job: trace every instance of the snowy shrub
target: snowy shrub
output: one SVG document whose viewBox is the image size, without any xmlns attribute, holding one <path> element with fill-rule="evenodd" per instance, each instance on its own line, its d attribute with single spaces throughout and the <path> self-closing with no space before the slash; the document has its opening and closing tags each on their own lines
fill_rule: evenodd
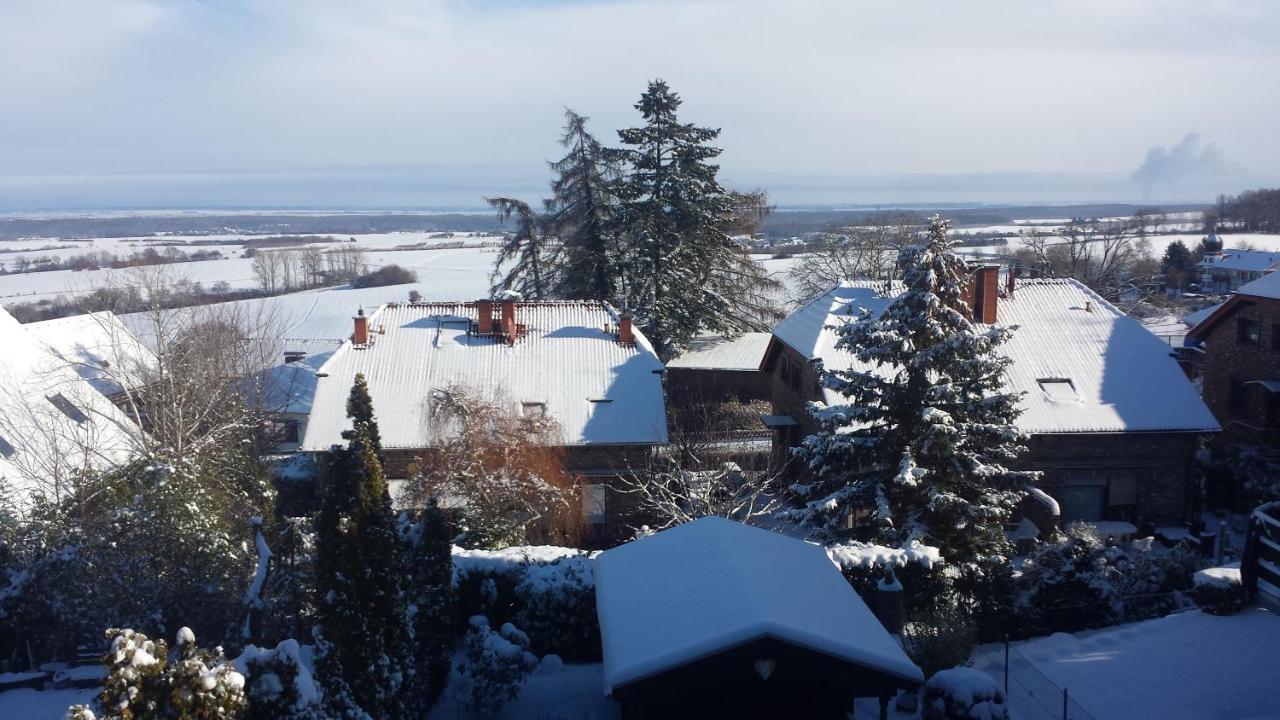
<svg viewBox="0 0 1280 720">
<path fill-rule="evenodd" d="M 244 676 L 225 660 L 220 647 L 210 651 L 196 647 L 194 634 L 186 627 L 177 632 L 177 653 L 171 659 L 164 641 L 153 642 L 144 635 L 128 629 L 111 629 L 106 632 L 111 645 L 105 658 L 108 674 L 104 689 L 98 700 L 102 720 L 130 720 L 146 718 L 240 718 L 245 711 Z"/>
<path fill-rule="evenodd" d="M 1034 635 L 1070 632 L 1104 626 L 1119 619 L 1115 606 L 1119 571 L 1109 564 L 1102 542 L 1085 526 L 1076 522 L 1065 529 L 1067 537 L 1063 542 L 1042 544 L 1024 562 L 1018 581 L 1018 608 L 1024 625 L 1019 629 Z"/>
<path fill-rule="evenodd" d="M 453 584 L 453 569 L 450 544 L 451 528 L 445 515 L 433 499 L 421 513 L 401 515 L 399 519 L 399 535 L 405 550 L 405 573 L 408 578 L 407 589 L 410 596 L 410 613 L 413 627 L 417 691 L 434 703 L 447 683 L 455 637 L 456 607 Z"/>
<path fill-rule="evenodd" d="M 1206 613 L 1217 615 L 1232 615 L 1242 610 L 1249 605 L 1249 595 L 1242 582 L 1239 568 L 1212 568 L 1196 572 L 1194 580 L 1194 601 Z"/>
<path fill-rule="evenodd" d="M 967 665 L 974 649 L 976 633 L 973 625 L 969 618 L 956 611 L 939 608 L 914 616 L 904 627 L 901 635 L 902 647 L 907 654 L 922 670 L 927 678 L 946 668 Z"/>
<path fill-rule="evenodd" d="M 1119 571 L 1117 583 L 1118 598 L 1125 622 L 1161 616 L 1173 611 L 1182 603 L 1180 593 L 1191 589 L 1193 576 L 1201 560 L 1198 549 L 1192 543 L 1182 542 L 1165 552 L 1161 553 L 1146 549 L 1135 549 L 1117 560 Z"/>
<path fill-rule="evenodd" d="M 74 705 L 68 708 L 63 720 L 98 720 L 88 705 Z"/>
<path fill-rule="evenodd" d="M 554 653 L 572 662 L 600 661 L 601 649 L 599 623 L 596 612 L 595 584 L 591 560 L 584 555 L 528 566 L 515 589 L 518 609 L 516 615 L 518 625 L 528 633 L 532 648 L 541 653 Z"/>
<path fill-rule="evenodd" d="M 323 717 L 321 695 L 297 640 L 289 639 L 281 642 L 273 650 L 249 645 L 234 662 L 236 670 L 246 677 L 246 693 L 248 704 L 245 720 L 299 720 Z"/>
<path fill-rule="evenodd" d="M 465 650 L 458 669 L 457 697 L 463 717 L 481 719 L 495 717 L 506 702 L 516 697 L 527 676 L 537 665 L 537 658 L 528 651 L 529 639 L 524 633 L 509 623 L 504 624 L 495 633 L 484 616 L 470 618 Z"/>
<path fill-rule="evenodd" d="M 1010 716 L 1003 690 L 991 676 L 981 671 L 962 667 L 939 671 L 926 682 L 923 691 L 922 720 L 1007 720 Z"/>
</svg>

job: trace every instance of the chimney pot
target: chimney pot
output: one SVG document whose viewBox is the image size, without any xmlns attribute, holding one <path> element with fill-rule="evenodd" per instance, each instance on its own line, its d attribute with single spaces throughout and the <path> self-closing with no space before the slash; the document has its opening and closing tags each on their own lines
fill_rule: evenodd
<svg viewBox="0 0 1280 720">
<path fill-rule="evenodd" d="M 367 345 L 369 341 L 368 317 L 364 314 L 363 308 L 360 308 L 354 318 L 353 344 L 358 345 Z"/>
<path fill-rule="evenodd" d="M 618 328 L 618 340 L 620 344 L 627 345 L 633 345 L 635 341 L 632 323 L 632 319 L 629 314 L 625 314 L 620 317 Z"/>
</svg>

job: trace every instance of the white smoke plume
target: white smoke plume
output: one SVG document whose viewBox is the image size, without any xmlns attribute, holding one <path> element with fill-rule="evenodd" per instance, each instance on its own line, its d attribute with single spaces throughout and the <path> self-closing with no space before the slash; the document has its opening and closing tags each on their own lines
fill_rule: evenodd
<svg viewBox="0 0 1280 720">
<path fill-rule="evenodd" d="M 1228 173 L 1230 169 L 1224 153 L 1220 146 L 1215 142 L 1203 143 L 1199 133 L 1192 132 L 1187 134 L 1180 142 L 1171 146 L 1157 146 L 1149 149 L 1143 162 L 1131 175 L 1132 180 L 1143 185 L 1144 195 L 1149 199 L 1153 190 L 1159 185 L 1171 192 L 1177 186 L 1217 177 Z"/>
</svg>

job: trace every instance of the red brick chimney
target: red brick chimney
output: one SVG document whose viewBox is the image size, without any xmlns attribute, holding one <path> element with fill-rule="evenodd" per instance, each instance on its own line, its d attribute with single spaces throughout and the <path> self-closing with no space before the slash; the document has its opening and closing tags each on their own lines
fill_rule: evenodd
<svg viewBox="0 0 1280 720">
<path fill-rule="evenodd" d="M 999 266 L 982 266 L 973 271 L 970 278 L 969 287 L 966 292 L 966 299 L 970 305 L 973 321 L 985 324 L 995 324 L 997 316 L 997 306 L 999 283 Z"/>
<path fill-rule="evenodd" d="M 517 331 L 515 319 L 516 301 L 512 299 L 504 299 L 499 302 L 501 310 L 501 331 L 509 344 L 515 341 Z"/>
<path fill-rule="evenodd" d="M 478 317 L 478 333 L 481 335 L 488 335 L 493 333 L 493 301 L 486 299 L 481 299 L 476 302 L 477 313 Z"/>
<path fill-rule="evenodd" d="M 635 341 L 632 323 L 632 317 L 628 314 L 623 314 L 620 318 L 618 328 L 618 342 L 623 345 L 634 345 Z"/>
<path fill-rule="evenodd" d="M 364 314 L 363 308 L 360 308 L 354 318 L 353 344 L 358 345 L 367 345 L 369 342 L 368 317 Z"/>
</svg>

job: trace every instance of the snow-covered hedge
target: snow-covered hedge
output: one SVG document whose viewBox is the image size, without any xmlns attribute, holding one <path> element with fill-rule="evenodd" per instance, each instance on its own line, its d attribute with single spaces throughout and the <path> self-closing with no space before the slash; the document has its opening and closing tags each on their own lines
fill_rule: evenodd
<svg viewBox="0 0 1280 720">
<path fill-rule="evenodd" d="M 454 573 L 460 619 L 483 614 L 496 624 L 515 623 L 529 635 L 531 649 L 541 654 L 553 653 L 571 661 L 599 660 L 600 654 L 599 627 L 595 609 L 595 584 L 591 555 L 579 550 L 549 546 L 526 546 L 493 551 L 453 549 Z"/>
<path fill-rule="evenodd" d="M 943 574 L 945 565 L 937 548 L 914 542 L 903 548 L 895 548 L 869 543 L 849 541 L 826 546 L 828 556 L 862 598 L 874 607 L 876 590 L 886 567 L 892 567 L 903 588 L 903 602 L 906 613 L 910 615 L 926 611 L 934 606 L 938 597 L 947 594 L 947 581 Z"/>
<path fill-rule="evenodd" d="M 985 672 L 965 667 L 958 667 L 938 672 L 927 681 L 923 690 L 922 720 L 1007 720 L 1010 716 L 1003 690 L 995 680 Z"/>
<path fill-rule="evenodd" d="M 1228 615 L 1236 613 L 1248 606 L 1249 602 L 1248 594 L 1242 582 L 1239 567 L 1216 567 L 1198 571 L 1194 576 L 1194 598 L 1197 605 L 1205 612 L 1217 615 Z"/>
</svg>

